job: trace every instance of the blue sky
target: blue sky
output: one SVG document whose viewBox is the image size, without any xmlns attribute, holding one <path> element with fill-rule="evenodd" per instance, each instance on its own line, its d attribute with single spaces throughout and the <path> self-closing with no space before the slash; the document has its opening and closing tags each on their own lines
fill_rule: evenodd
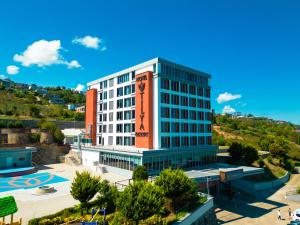
<svg viewBox="0 0 300 225">
<path fill-rule="evenodd" d="M 217 112 L 224 110 L 233 110 L 290 121 L 300 124 L 300 12 L 300 1 L 296 0 L 283 1 L 275 0 L 235 0 L 203 1 L 197 0 L 171 1 L 138 1 L 62 0 L 1 0 L 0 5 L 0 75 L 7 76 L 15 81 L 51 86 L 66 86 L 74 89 L 78 84 L 84 84 L 105 75 L 158 56 L 207 72 L 212 74 L 212 103 Z M 86 36 L 96 37 L 99 39 L 81 39 Z M 216 101 L 220 93 L 219 103 Z M 47 53 L 45 58 L 43 52 Z"/>
</svg>

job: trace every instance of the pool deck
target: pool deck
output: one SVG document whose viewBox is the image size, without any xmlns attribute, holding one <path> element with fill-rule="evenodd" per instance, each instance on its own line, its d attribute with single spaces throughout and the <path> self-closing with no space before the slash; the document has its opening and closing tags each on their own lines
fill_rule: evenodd
<svg viewBox="0 0 300 225">
<path fill-rule="evenodd" d="M 65 208 L 73 206 L 79 203 L 78 201 L 74 200 L 70 193 L 71 182 L 75 176 L 76 171 L 80 171 L 89 170 L 89 168 L 82 166 L 72 166 L 62 163 L 59 164 L 54 164 L 46 165 L 39 169 L 37 173 L 49 173 L 69 180 L 64 182 L 58 183 L 54 183 L 49 186 L 56 188 L 54 189 L 58 190 L 54 193 L 43 195 L 35 195 L 34 192 L 35 188 L 29 189 L 21 189 L 10 191 L 0 192 L 0 197 L 11 195 L 15 197 L 19 211 L 15 214 L 14 218 L 23 218 L 23 224 L 27 224 L 30 219 L 47 215 L 52 214 L 61 210 Z M 102 179 L 106 179 L 112 182 L 128 179 L 127 177 L 124 177 L 117 174 L 107 173 L 102 175 L 100 175 Z"/>
</svg>

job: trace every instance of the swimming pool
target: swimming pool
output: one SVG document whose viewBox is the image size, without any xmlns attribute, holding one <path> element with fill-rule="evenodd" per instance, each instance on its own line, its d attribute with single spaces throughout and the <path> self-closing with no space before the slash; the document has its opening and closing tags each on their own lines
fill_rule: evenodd
<svg viewBox="0 0 300 225">
<path fill-rule="evenodd" d="M 4 178 L 0 178 L 0 192 L 4 192 L 9 191 L 20 189 L 26 189 L 35 188 L 40 186 L 47 185 L 55 183 L 64 182 L 68 181 L 68 179 L 46 172 L 44 173 L 38 173 L 32 174 L 16 177 Z"/>
</svg>

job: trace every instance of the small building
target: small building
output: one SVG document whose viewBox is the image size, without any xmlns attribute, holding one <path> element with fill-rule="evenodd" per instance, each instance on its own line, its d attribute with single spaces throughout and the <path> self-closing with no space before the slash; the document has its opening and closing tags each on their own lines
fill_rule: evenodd
<svg viewBox="0 0 300 225">
<path fill-rule="evenodd" d="M 36 152 L 36 148 L 32 147 L 27 147 L 23 148 L 8 148 L 0 149 L 0 169 L 7 169 L 21 167 L 27 167 L 32 166 L 32 152 Z"/>
<path fill-rule="evenodd" d="M 63 133 L 65 137 L 64 140 L 64 144 L 72 144 L 76 142 L 77 142 L 78 136 L 82 135 L 84 132 L 84 130 L 80 129 L 71 128 L 69 129 L 63 129 L 62 132 Z"/>
<path fill-rule="evenodd" d="M 75 111 L 79 113 L 85 113 L 85 106 L 78 106 L 80 107 L 76 107 Z"/>
<path fill-rule="evenodd" d="M 68 104 L 67 106 L 68 110 L 70 110 L 75 111 L 76 107 L 76 105 L 72 104 Z"/>
</svg>

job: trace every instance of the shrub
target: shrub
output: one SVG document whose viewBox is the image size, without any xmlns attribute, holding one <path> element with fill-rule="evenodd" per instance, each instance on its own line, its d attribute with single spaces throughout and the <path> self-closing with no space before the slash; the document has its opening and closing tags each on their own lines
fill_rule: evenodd
<svg viewBox="0 0 300 225">
<path fill-rule="evenodd" d="M 99 184 L 99 194 L 97 198 L 97 205 L 101 208 L 105 208 L 108 214 L 114 211 L 116 207 L 117 201 L 117 199 L 119 195 L 119 193 L 116 187 L 115 186 L 111 186 L 107 180 L 105 180 Z"/>
<path fill-rule="evenodd" d="M 230 146 L 228 150 L 229 154 L 235 162 L 236 161 L 240 161 L 242 159 L 243 153 L 243 149 L 242 144 L 237 142 L 233 142 Z"/>
<path fill-rule="evenodd" d="M 300 186 L 298 186 L 296 190 L 297 194 L 299 194 L 300 196 Z"/>
<path fill-rule="evenodd" d="M 243 154 L 244 160 L 248 166 L 249 165 L 250 165 L 258 159 L 258 153 L 256 149 L 250 146 L 243 146 Z"/>
<path fill-rule="evenodd" d="M 159 187 L 151 183 L 140 181 L 132 184 L 126 187 L 125 189 L 120 195 L 117 202 L 118 208 L 123 217 L 127 220 L 131 222 L 136 225 L 138 225 L 140 221 L 146 219 L 160 211 L 163 205 L 164 201 L 163 193 Z"/>
<path fill-rule="evenodd" d="M 32 133 L 29 137 L 29 141 L 32 143 L 39 143 L 40 141 L 40 133 Z"/>
<path fill-rule="evenodd" d="M 257 161 L 257 162 L 260 168 L 261 166 L 261 169 L 264 165 L 264 162 L 262 158 L 260 156 L 258 160 Z"/>
<path fill-rule="evenodd" d="M 23 128 L 24 127 L 22 121 L 17 120 L 16 122 L 15 120 L 14 127 L 17 128 Z"/>
<path fill-rule="evenodd" d="M 7 128 L 14 128 L 15 126 L 13 122 L 11 121 L 10 120 L 7 124 Z"/>
<path fill-rule="evenodd" d="M 71 192 L 70 190 L 72 197 L 80 202 L 81 213 L 83 214 L 83 208 L 87 209 L 88 202 L 94 197 L 97 192 L 99 188 L 100 182 L 100 177 L 92 176 L 88 171 L 78 172 L 77 170 L 76 175 L 71 185 Z"/>
<path fill-rule="evenodd" d="M 171 205 L 172 203 L 171 208 L 170 210 L 175 211 L 177 207 L 179 207 L 195 199 L 196 199 L 197 194 L 196 187 L 195 183 L 189 178 L 185 175 L 184 171 L 179 169 L 174 170 L 170 169 L 165 169 L 160 173 L 159 177 L 155 180 L 155 184 L 160 187 L 163 192 L 165 197 L 169 198 L 172 200 Z"/>
<path fill-rule="evenodd" d="M 293 160 L 292 159 L 289 159 L 285 160 L 284 164 L 284 168 L 287 170 L 292 172 L 292 170 L 293 172 L 295 168 L 295 164 Z"/>
<path fill-rule="evenodd" d="M 132 179 L 135 181 L 148 180 L 148 174 L 147 170 L 145 166 L 138 166 L 134 169 Z"/>
<path fill-rule="evenodd" d="M 53 135 L 54 139 L 55 142 L 60 144 L 63 143 L 64 137 L 65 139 L 64 135 L 59 128 L 56 128 L 56 129 Z"/>
<path fill-rule="evenodd" d="M 5 123 L 1 121 L 0 122 L 0 128 L 6 128 L 7 127 Z"/>
</svg>

